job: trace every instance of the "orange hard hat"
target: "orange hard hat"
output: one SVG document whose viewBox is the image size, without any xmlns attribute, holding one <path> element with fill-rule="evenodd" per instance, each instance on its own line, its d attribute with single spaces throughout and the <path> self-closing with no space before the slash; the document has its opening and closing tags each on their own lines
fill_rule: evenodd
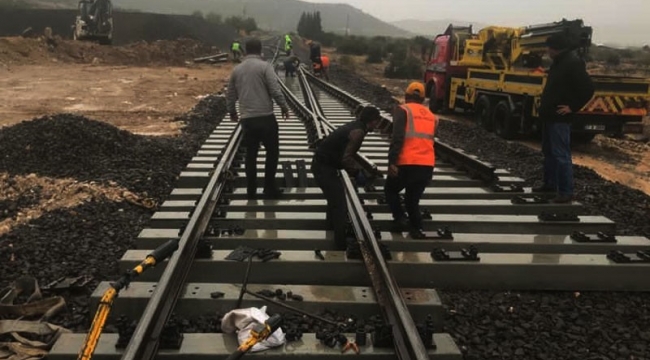
<svg viewBox="0 0 650 360">
<path fill-rule="evenodd" d="M 420 82 L 415 81 L 415 82 L 410 83 L 405 92 L 406 95 L 419 96 L 417 97 L 424 98 L 425 96 L 425 89 L 424 85 Z"/>
</svg>

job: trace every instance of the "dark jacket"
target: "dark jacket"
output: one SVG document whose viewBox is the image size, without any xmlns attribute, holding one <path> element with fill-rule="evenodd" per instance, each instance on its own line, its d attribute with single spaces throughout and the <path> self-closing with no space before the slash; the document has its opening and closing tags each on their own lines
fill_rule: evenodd
<svg viewBox="0 0 650 360">
<path fill-rule="evenodd" d="M 587 72 L 585 63 L 574 51 L 568 51 L 558 55 L 554 60 L 549 70 L 546 85 L 543 91 L 539 110 L 539 114 L 543 121 L 560 122 L 570 122 L 572 115 L 562 115 L 556 113 L 559 105 L 568 105 L 571 109 L 573 114 L 580 111 L 592 97 L 594 93 L 594 86 L 590 76 Z"/>
<path fill-rule="evenodd" d="M 315 160 L 323 164 L 339 169 L 345 169 L 351 176 L 355 176 L 361 168 L 354 158 L 360 148 L 367 133 L 365 124 L 360 121 L 356 120 L 338 128 L 325 138 L 319 145 L 315 152 Z"/>
<path fill-rule="evenodd" d="M 321 55 L 321 48 L 320 44 L 316 43 L 312 43 L 310 47 L 310 59 L 313 61 L 317 60 L 320 61 Z"/>
</svg>

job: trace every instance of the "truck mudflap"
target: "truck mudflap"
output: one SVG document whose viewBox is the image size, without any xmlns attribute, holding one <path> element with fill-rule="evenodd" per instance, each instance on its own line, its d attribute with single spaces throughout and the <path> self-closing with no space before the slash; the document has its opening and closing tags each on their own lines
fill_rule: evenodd
<svg viewBox="0 0 650 360">
<path fill-rule="evenodd" d="M 635 115 L 623 115 L 620 113 L 611 113 L 607 115 L 600 113 L 579 112 L 571 120 L 573 132 L 590 133 L 621 134 L 638 134 L 643 132 L 643 116 Z"/>
<path fill-rule="evenodd" d="M 596 94 L 583 108 L 580 113 L 591 114 L 598 114 L 609 115 L 616 114 L 624 116 L 638 116 L 643 117 L 648 115 L 648 98 L 643 96 L 608 95 Z"/>
</svg>

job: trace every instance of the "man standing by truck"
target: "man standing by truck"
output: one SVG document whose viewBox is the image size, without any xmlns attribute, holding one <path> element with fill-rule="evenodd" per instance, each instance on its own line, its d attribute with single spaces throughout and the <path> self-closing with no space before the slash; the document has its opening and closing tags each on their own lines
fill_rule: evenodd
<svg viewBox="0 0 650 360">
<path fill-rule="evenodd" d="M 422 229 L 422 219 L 419 207 L 421 197 L 432 178 L 435 164 L 434 136 L 440 119 L 422 104 L 425 98 L 425 89 L 423 84 L 419 82 L 412 82 L 406 90 L 405 104 L 396 108 L 393 117 L 393 134 L 388 156 L 389 164 L 387 180 L 384 187 L 386 199 L 393 216 L 394 221 L 391 231 L 396 232 L 401 232 L 408 229 L 412 238 L 417 239 L 427 238 Z M 404 188 L 406 191 L 404 200 L 408 218 L 408 223 L 400 202 L 399 194 Z"/>
<path fill-rule="evenodd" d="M 570 40 L 564 34 L 556 34 L 547 39 L 548 54 L 554 60 L 548 72 L 546 84 L 541 97 L 539 113 L 543 126 L 542 150 L 544 157 L 544 182 L 542 186 L 533 189 L 534 192 L 550 193 L 554 192 L 558 195 L 551 201 L 554 203 L 569 203 L 573 201 L 574 194 L 572 161 L 570 143 L 572 121 L 575 113 L 581 110 L 593 96 L 595 89 L 592 81 L 586 70 L 586 64 L 571 48 Z"/>
</svg>

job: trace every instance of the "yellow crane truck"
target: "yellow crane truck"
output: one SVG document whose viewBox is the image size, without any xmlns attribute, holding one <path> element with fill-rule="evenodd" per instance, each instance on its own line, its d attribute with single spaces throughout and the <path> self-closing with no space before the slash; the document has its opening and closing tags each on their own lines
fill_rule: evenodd
<svg viewBox="0 0 650 360">
<path fill-rule="evenodd" d="M 546 81 L 546 75 L 543 66 L 547 62 L 545 41 L 548 37 L 557 33 L 566 33 L 572 41 L 572 49 L 584 57 L 591 46 L 592 28 L 584 26 L 583 20 L 563 20 L 559 22 L 518 28 L 499 27 L 491 26 L 473 34 L 472 27 L 458 27 L 450 24 L 445 33 L 435 37 L 424 76 L 431 111 L 442 112 L 459 110 L 473 112 L 478 125 L 508 140 L 522 134 L 527 135 L 538 133 L 541 124 L 538 115 L 541 95 Z M 642 118 L 647 115 L 650 101 L 650 79 L 631 77 L 591 75 L 596 90 L 592 100 L 576 115 L 572 125 L 572 130 L 575 142 L 589 142 L 598 133 L 614 134 L 639 133 L 643 131 Z"/>
</svg>

